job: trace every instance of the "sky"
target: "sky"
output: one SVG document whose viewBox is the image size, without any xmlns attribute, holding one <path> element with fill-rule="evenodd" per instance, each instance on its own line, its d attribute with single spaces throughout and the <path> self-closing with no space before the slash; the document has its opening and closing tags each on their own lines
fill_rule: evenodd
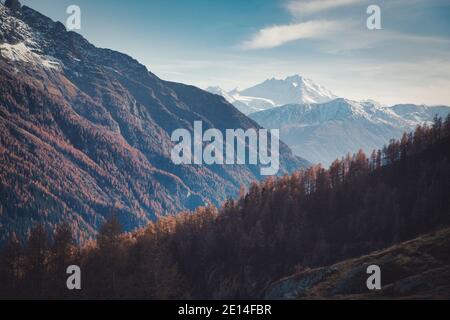
<svg viewBox="0 0 450 320">
<path fill-rule="evenodd" d="M 81 10 L 81 29 L 77 31 L 97 46 L 121 51 L 137 59 L 162 79 L 186 83 L 205 88 L 209 86 L 219 86 L 226 90 L 237 88 L 244 89 L 270 78 L 284 78 L 291 75 L 299 74 L 325 86 L 339 96 L 356 100 L 370 99 L 387 104 L 410 103 L 435 105 L 442 104 L 450 105 L 450 0 L 216 0 L 129 0 L 125 1 L 107 0 L 22 0 L 21 2 L 56 20 L 65 23 L 69 15 L 65 12 L 69 5 L 78 5 Z M 366 22 L 369 17 L 366 9 L 371 5 L 378 5 L 381 10 L 381 30 L 368 30 Z"/>
</svg>

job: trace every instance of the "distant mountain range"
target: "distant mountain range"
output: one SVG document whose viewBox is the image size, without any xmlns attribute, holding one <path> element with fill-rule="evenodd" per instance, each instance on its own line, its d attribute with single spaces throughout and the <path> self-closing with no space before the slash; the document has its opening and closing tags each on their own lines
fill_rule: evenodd
<svg viewBox="0 0 450 320">
<path fill-rule="evenodd" d="M 257 124 L 242 114 L 222 98 L 192 86 L 164 81 L 148 71 L 146 67 L 127 55 L 110 50 L 97 48 L 77 33 L 67 31 L 63 24 L 52 20 L 26 6 L 14 12 L 0 4 L 0 223 L 0 240 L 7 238 L 13 231 L 24 236 L 35 222 L 41 222 L 50 227 L 63 221 L 71 222 L 78 239 L 93 235 L 109 215 L 117 213 L 126 230 L 145 225 L 159 216 L 195 208 L 208 202 L 218 205 L 228 197 L 233 197 L 239 192 L 240 186 L 262 178 L 258 166 L 237 165 L 215 166 L 177 166 L 172 163 L 170 155 L 173 144 L 169 137 L 175 129 L 184 128 L 192 131 L 194 121 L 203 121 L 204 128 L 231 129 L 260 128 Z M 280 148 L 281 166 L 280 174 L 291 172 L 310 163 L 293 155 L 289 148 L 281 142 Z"/>
<path fill-rule="evenodd" d="M 436 106 L 432 107 L 413 105 L 398 105 L 390 107 L 371 101 L 365 101 L 359 102 L 340 98 L 323 104 L 293 104 L 256 113 L 249 116 L 263 126 L 269 128 L 281 128 L 280 136 L 292 149 L 298 156 L 304 156 L 310 161 L 328 166 L 336 159 L 344 156 L 349 152 L 353 153 L 361 149 L 369 154 L 375 149 L 380 148 L 394 138 L 400 138 L 404 132 L 409 132 L 419 125 L 432 121 L 435 115 L 445 118 L 450 112 L 450 107 L 444 106 Z"/>
<path fill-rule="evenodd" d="M 271 79 L 248 89 L 241 91 L 236 90 L 227 92 L 218 87 L 207 88 L 209 92 L 221 95 L 238 109 L 264 127 L 271 129 L 281 129 L 281 138 L 297 155 L 315 163 L 321 163 L 326 166 L 332 163 L 335 159 L 362 149 L 367 153 L 379 148 L 394 138 L 400 138 L 403 133 L 410 131 L 419 125 L 431 122 L 435 115 L 445 118 L 450 112 L 450 106 L 429 106 L 408 104 L 391 106 L 386 106 L 374 101 L 354 101 L 337 97 L 324 87 L 299 75 L 295 75 L 282 80 Z"/>
</svg>

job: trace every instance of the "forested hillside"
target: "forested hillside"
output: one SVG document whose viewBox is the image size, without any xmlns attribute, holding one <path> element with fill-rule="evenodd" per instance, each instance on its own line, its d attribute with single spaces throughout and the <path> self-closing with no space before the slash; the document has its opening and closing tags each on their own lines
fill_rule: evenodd
<svg viewBox="0 0 450 320">
<path fill-rule="evenodd" d="M 67 31 L 64 25 L 49 18 L 26 6 L 13 10 L 0 3 L 0 244 L 14 232 L 24 237 L 35 222 L 42 223 L 47 230 L 52 230 L 62 222 L 70 223 L 79 244 L 93 238 L 112 210 L 118 211 L 118 218 L 126 231 L 146 226 L 149 221 L 184 210 L 193 210 L 209 201 L 219 206 L 229 196 L 238 196 L 240 184 L 248 185 L 255 180 L 262 180 L 260 165 L 228 165 L 204 166 L 176 165 L 171 161 L 172 133 L 181 128 L 193 132 L 194 121 L 203 121 L 204 129 L 215 128 L 223 132 L 227 129 L 259 129 L 258 125 L 246 117 L 223 99 L 194 87 L 162 80 L 133 58 L 115 51 L 95 47 L 79 34 Z M 280 143 L 280 174 L 292 172 L 309 164 L 294 156 L 285 143 Z"/>
<path fill-rule="evenodd" d="M 363 255 L 450 225 L 450 116 L 444 121 L 436 118 L 433 126 L 419 126 L 414 133 L 404 135 L 400 141 L 393 140 L 389 145 L 367 157 L 363 152 L 338 160 L 327 170 L 319 166 L 280 178 L 272 178 L 254 185 L 237 200 L 228 200 L 219 210 L 212 206 L 199 209 L 194 213 L 186 213 L 164 218 L 135 233 L 122 233 L 115 211 L 99 233 L 97 240 L 82 248 L 75 247 L 69 225 L 60 225 L 52 236 L 47 235 L 43 227 L 38 224 L 26 240 L 12 237 L 1 253 L 1 297 L 52 298 L 62 297 L 75 298 L 261 298 L 271 283 L 283 277 L 309 268 L 329 265 L 346 259 Z M 83 273 L 83 291 L 73 293 L 65 289 L 65 267 L 69 264 L 80 265 Z"/>
</svg>

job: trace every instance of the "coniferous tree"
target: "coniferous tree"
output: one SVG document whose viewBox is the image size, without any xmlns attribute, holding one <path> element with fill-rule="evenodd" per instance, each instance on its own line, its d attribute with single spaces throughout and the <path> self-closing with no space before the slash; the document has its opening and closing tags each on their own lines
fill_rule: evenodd
<svg viewBox="0 0 450 320">
<path fill-rule="evenodd" d="M 373 170 L 377 169 L 377 150 L 373 150 L 370 157 L 370 171 L 375 171 Z"/>
<path fill-rule="evenodd" d="M 58 225 L 55 231 L 52 245 L 50 251 L 51 276 L 53 282 L 53 286 L 55 289 L 53 293 L 58 297 L 62 298 L 66 292 L 67 294 L 66 281 L 66 273 L 67 267 L 71 264 L 74 254 L 75 242 L 70 225 L 66 222 Z"/>
<path fill-rule="evenodd" d="M 436 142 L 440 140 L 441 139 L 442 129 L 443 125 L 442 118 L 437 115 L 435 115 L 435 116 L 433 119 L 433 124 L 432 128 L 433 134 L 433 142 Z"/>
<path fill-rule="evenodd" d="M 448 137 L 450 136 L 450 113 L 449 113 L 446 118 L 445 125 L 444 123 L 445 130 L 444 128 L 445 132 L 445 136 Z"/>
<path fill-rule="evenodd" d="M 45 298 L 48 292 L 46 292 L 47 272 L 47 263 L 49 243 L 49 238 L 47 232 L 42 224 L 39 224 L 31 230 L 26 247 L 26 264 L 29 268 L 27 271 L 27 277 L 26 281 L 30 289 L 31 298 Z"/>
<path fill-rule="evenodd" d="M 97 263 L 101 263 L 95 266 L 94 270 L 102 270 L 102 274 L 98 274 L 99 282 L 100 295 L 110 298 L 118 298 L 117 284 L 117 277 L 122 262 L 124 258 L 121 245 L 121 239 L 122 227 L 115 213 L 105 222 L 105 223 L 101 228 L 97 237 L 97 243 L 99 251 L 99 255 Z"/>
<path fill-rule="evenodd" d="M 2 284 L 0 287 L 0 297 L 7 298 L 18 298 L 20 295 L 19 288 L 20 278 L 22 274 L 22 260 L 23 256 L 22 247 L 15 233 L 13 233 L 5 246 L 2 251 L 0 255 L 0 283 Z"/>
<path fill-rule="evenodd" d="M 450 224 L 450 162 L 450 121 L 449 116 L 441 125 L 440 135 L 436 135 L 436 126 L 421 126 L 416 131 L 390 143 L 381 151 L 373 152 L 369 160 L 362 151 L 334 162 L 327 171 L 319 165 L 293 174 L 256 183 L 237 200 L 228 199 L 220 210 L 210 206 L 198 209 L 192 213 L 182 213 L 172 217 L 161 218 L 143 230 L 124 234 L 115 214 L 102 227 L 95 242 L 73 253 L 73 241 L 69 226 L 65 224 L 57 227 L 52 245 L 48 249 L 46 232 L 41 225 L 31 231 L 24 249 L 16 237 L 1 251 L 0 270 L 1 295 L 29 298 L 56 297 L 48 293 L 58 292 L 60 281 L 47 281 L 75 257 L 83 271 L 83 298 L 136 298 L 149 299 L 174 298 L 259 298 L 269 283 L 291 274 L 296 268 L 302 270 L 331 264 L 348 258 L 360 256 Z"/>
<path fill-rule="evenodd" d="M 381 168 L 382 164 L 382 151 L 380 150 L 377 151 L 376 165 L 376 169 L 377 169 Z"/>
<path fill-rule="evenodd" d="M 335 188 L 340 185 L 341 181 L 341 164 L 340 160 L 336 159 L 331 165 L 329 171 L 331 182 L 332 187 Z"/>
</svg>

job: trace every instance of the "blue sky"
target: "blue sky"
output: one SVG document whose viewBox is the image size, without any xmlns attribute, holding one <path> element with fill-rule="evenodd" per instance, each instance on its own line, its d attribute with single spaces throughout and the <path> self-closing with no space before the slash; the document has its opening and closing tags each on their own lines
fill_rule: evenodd
<svg viewBox="0 0 450 320">
<path fill-rule="evenodd" d="M 193 84 L 203 88 L 217 84 L 227 90 L 237 87 L 245 88 L 271 77 L 281 78 L 294 74 L 300 74 L 326 86 L 338 95 L 352 99 L 373 99 L 387 104 L 402 103 L 450 104 L 450 0 L 253 0 L 150 0 L 145 1 L 131 0 L 126 1 L 102 0 L 23 0 L 22 3 L 40 11 L 55 20 L 67 21 L 66 7 L 75 4 L 81 8 L 82 20 L 80 33 L 97 46 L 118 50 L 134 57 L 163 79 Z M 382 30 L 368 30 L 366 26 L 367 7 L 372 4 L 380 5 Z"/>
</svg>

